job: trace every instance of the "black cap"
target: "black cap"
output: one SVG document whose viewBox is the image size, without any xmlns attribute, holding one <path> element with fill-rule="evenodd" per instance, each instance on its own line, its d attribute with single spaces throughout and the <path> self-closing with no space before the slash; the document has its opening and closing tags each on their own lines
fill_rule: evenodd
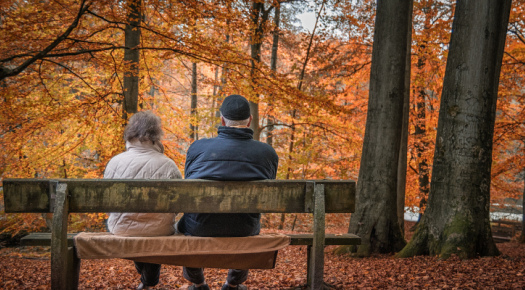
<svg viewBox="0 0 525 290">
<path fill-rule="evenodd" d="M 220 111 L 223 117 L 229 120 L 235 121 L 244 120 L 248 119 L 251 115 L 249 103 L 247 99 L 240 95 L 231 95 L 226 97 L 223 102 L 221 106 Z"/>
</svg>

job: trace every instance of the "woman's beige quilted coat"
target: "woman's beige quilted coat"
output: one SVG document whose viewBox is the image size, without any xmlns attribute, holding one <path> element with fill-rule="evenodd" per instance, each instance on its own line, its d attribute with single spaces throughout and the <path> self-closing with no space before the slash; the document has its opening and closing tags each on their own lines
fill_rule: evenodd
<svg viewBox="0 0 525 290">
<path fill-rule="evenodd" d="M 126 152 L 120 154 L 112 158 L 106 167 L 104 174 L 104 179 L 181 179 L 182 176 L 174 161 L 164 155 L 162 146 L 159 142 L 153 143 L 150 141 L 142 142 L 138 141 L 126 142 Z M 127 236 L 159 236 L 172 235 L 174 232 L 174 220 L 177 213 L 164 213 L 160 214 L 152 213 L 110 213 L 108 221 L 108 229 L 113 234 Z"/>
</svg>

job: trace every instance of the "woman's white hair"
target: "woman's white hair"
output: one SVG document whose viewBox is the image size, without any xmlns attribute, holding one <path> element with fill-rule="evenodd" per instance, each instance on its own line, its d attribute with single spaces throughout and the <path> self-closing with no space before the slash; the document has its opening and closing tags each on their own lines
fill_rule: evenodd
<svg viewBox="0 0 525 290">
<path fill-rule="evenodd" d="M 249 123 L 250 119 L 250 118 L 243 120 L 230 120 L 223 116 L 221 112 L 221 117 L 224 119 L 225 125 L 229 127 L 234 126 L 245 126 Z"/>
<path fill-rule="evenodd" d="M 160 141 L 164 133 L 162 129 L 161 121 L 160 117 L 159 117 L 150 111 L 142 111 L 133 115 L 129 120 L 124 132 L 124 137 L 125 141 L 132 141 L 137 139 L 142 142 L 147 141 L 157 142 Z"/>
</svg>

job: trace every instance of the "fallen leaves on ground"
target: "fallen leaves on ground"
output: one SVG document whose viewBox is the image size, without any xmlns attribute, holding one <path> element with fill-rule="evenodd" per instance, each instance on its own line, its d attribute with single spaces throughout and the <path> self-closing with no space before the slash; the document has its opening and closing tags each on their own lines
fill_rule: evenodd
<svg viewBox="0 0 525 290">
<path fill-rule="evenodd" d="M 525 245 L 514 243 L 497 244 L 503 255 L 496 257 L 486 257 L 464 261 L 454 256 L 447 260 L 440 260 L 435 257 L 423 256 L 405 259 L 396 259 L 391 255 L 375 255 L 369 258 L 353 258 L 349 256 L 334 256 L 331 252 L 336 246 L 328 246 L 325 251 L 325 281 L 338 289 L 525 289 Z M 49 247 L 21 247 L 0 249 L 0 289 L 50 289 L 50 260 L 43 260 L 49 253 Z M 276 268 L 271 270 L 251 270 L 249 279 L 245 284 L 251 289 L 296 289 L 306 283 L 306 246 L 291 246 L 280 251 Z M 109 260 L 82 260 L 79 289 L 135 289 L 140 282 L 132 261 L 117 259 Z M 191 284 L 182 277 L 182 267 L 170 266 L 162 266 L 160 283 L 152 289 L 185 289 Z M 212 289 L 220 289 L 226 278 L 227 270 L 221 269 L 206 269 L 205 273 L 208 283 Z"/>
</svg>

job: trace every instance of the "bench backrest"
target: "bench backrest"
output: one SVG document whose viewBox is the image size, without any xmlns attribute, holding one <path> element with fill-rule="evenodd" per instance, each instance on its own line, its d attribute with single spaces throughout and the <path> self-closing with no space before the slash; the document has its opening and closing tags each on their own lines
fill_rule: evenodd
<svg viewBox="0 0 525 290">
<path fill-rule="evenodd" d="M 324 184 L 325 213 L 352 213 L 355 208 L 355 181 L 313 180 L 270 180 L 243 182 L 196 180 L 159 180 L 59 179 L 3 179 L 5 213 L 33 212 L 38 213 L 54 212 L 57 184 L 66 184 L 69 198 L 68 212 L 132 212 L 155 213 L 178 212 L 222 213 L 311 213 L 314 209 L 314 184 Z"/>
</svg>

